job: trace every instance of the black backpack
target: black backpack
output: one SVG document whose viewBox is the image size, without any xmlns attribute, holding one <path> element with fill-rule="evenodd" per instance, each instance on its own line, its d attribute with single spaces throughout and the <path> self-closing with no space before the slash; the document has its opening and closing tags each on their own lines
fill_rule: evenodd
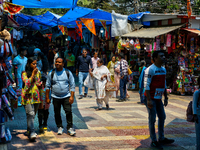
<svg viewBox="0 0 200 150">
<path fill-rule="evenodd" d="M 53 77 L 55 73 L 55 69 L 53 69 L 51 73 L 51 88 L 52 90 Z M 67 76 L 69 80 L 69 70 L 65 69 L 65 71 L 67 75 Z"/>
<path fill-rule="evenodd" d="M 186 120 L 189 122 L 194 122 L 193 111 L 193 106 L 192 108 L 193 101 L 190 101 L 187 108 L 186 113 Z M 198 102 L 199 104 L 200 98 L 200 92 L 199 95 Z"/>
</svg>

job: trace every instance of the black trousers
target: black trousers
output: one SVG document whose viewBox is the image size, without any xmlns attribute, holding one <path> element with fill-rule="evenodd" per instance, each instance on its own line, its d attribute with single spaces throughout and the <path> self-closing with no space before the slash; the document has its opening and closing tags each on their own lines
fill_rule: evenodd
<svg viewBox="0 0 200 150">
<path fill-rule="evenodd" d="M 58 128 L 61 127 L 63 128 L 61 116 L 61 105 L 62 105 L 66 115 L 67 125 L 67 130 L 73 127 L 73 122 L 72 113 L 71 104 L 69 102 L 69 96 L 68 98 L 60 99 L 53 98 L 54 111 L 55 121 Z"/>
<path fill-rule="evenodd" d="M 46 109 L 38 109 L 38 114 L 39 128 L 44 127 L 42 126 L 47 127 L 47 122 L 49 114 L 49 109 L 44 110 Z"/>
</svg>

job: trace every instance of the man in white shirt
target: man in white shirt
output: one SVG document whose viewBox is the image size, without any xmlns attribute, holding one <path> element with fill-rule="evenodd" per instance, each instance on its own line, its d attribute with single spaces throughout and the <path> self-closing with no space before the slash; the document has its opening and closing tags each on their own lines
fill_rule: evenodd
<svg viewBox="0 0 200 150">
<path fill-rule="evenodd" d="M 27 53 L 27 48 L 23 46 L 23 47 L 20 48 L 19 51 L 20 49 L 20 54 L 13 59 L 13 65 L 16 65 L 17 67 L 17 73 L 16 78 L 17 76 L 17 83 L 18 81 L 17 85 L 19 89 L 22 89 L 23 82 L 21 76 L 22 72 L 26 70 L 25 69 L 27 62 L 27 58 L 25 57 Z M 18 106 L 21 106 L 21 95 L 18 99 Z"/>
<path fill-rule="evenodd" d="M 97 67 L 97 61 L 99 60 L 98 56 L 98 52 L 94 52 L 94 54 L 92 58 L 91 57 L 93 66 L 92 70 L 93 69 L 96 67 Z"/>
</svg>

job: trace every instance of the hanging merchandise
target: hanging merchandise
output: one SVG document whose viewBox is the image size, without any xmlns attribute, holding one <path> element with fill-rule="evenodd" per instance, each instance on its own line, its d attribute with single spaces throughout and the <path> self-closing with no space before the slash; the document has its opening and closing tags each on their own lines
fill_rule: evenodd
<svg viewBox="0 0 200 150">
<path fill-rule="evenodd" d="M 13 30 L 13 27 L 6 27 L 6 29 L 9 33 L 10 32 Z"/>
<path fill-rule="evenodd" d="M 120 39 L 117 45 L 118 50 L 119 50 L 123 49 L 122 44 L 122 39 Z"/>
<path fill-rule="evenodd" d="M 164 43 L 164 35 L 161 35 L 160 38 L 160 43 Z"/>
<path fill-rule="evenodd" d="M 77 29 L 75 26 L 75 29 L 77 33 L 81 38 L 82 39 L 83 38 L 82 33 L 82 22 L 80 21 L 76 21 L 76 23 L 78 27 Z"/>
<path fill-rule="evenodd" d="M 173 52 L 172 47 L 167 47 L 168 54 L 172 53 Z"/>
<path fill-rule="evenodd" d="M 123 48 L 124 46 L 125 48 L 126 44 L 125 38 L 124 40 L 123 38 L 121 44 Z"/>
<path fill-rule="evenodd" d="M 75 30 L 79 37 L 81 37 L 81 40 L 83 38 L 82 34 L 79 28 L 75 27 Z"/>
<path fill-rule="evenodd" d="M 190 47 L 190 51 L 191 53 L 195 53 L 194 48 L 194 37 L 191 38 Z"/>
<path fill-rule="evenodd" d="M 95 26 L 94 19 L 90 19 L 80 18 L 80 19 L 88 29 L 90 31 L 95 35 L 96 35 L 96 31 Z"/>
<path fill-rule="evenodd" d="M 156 38 L 156 50 L 160 50 L 160 41 L 162 41 L 158 38 Z"/>
<path fill-rule="evenodd" d="M 74 31 L 68 31 L 68 37 L 69 35 L 72 39 L 76 40 L 77 39 L 76 36 L 76 31 L 72 30 Z"/>
<path fill-rule="evenodd" d="M 61 31 L 64 36 L 65 34 L 64 26 L 62 25 L 58 25 L 58 27 Z"/>
<path fill-rule="evenodd" d="M 153 49 L 155 52 L 156 48 L 156 44 L 158 43 L 154 42 L 153 45 Z"/>
<path fill-rule="evenodd" d="M 184 57 L 179 57 L 178 60 L 178 65 L 181 66 L 185 66 L 185 61 Z"/>
<path fill-rule="evenodd" d="M 176 49 L 175 36 L 174 34 L 172 37 L 172 48 L 173 50 Z"/>
<path fill-rule="evenodd" d="M 33 30 L 32 35 L 34 35 L 39 31 L 34 31 Z"/>
<path fill-rule="evenodd" d="M 14 15 L 18 13 L 24 9 L 24 6 L 17 5 L 12 3 L 6 2 L 4 2 L 3 5 L 4 11 L 10 13 L 12 15 Z"/>
<path fill-rule="evenodd" d="M 64 27 L 64 35 L 68 35 L 68 31 L 67 27 Z"/>
<path fill-rule="evenodd" d="M 106 21 L 102 20 L 99 20 L 104 28 L 106 30 L 107 30 L 106 25 Z"/>
<path fill-rule="evenodd" d="M 52 34 L 46 34 L 49 40 L 51 41 L 52 37 Z"/>
<path fill-rule="evenodd" d="M 167 34 L 166 47 L 171 47 L 171 34 Z"/>
<path fill-rule="evenodd" d="M 82 22 L 80 21 L 76 21 L 76 23 L 82 35 Z"/>
<path fill-rule="evenodd" d="M 134 45 L 136 50 L 141 50 L 141 48 L 139 40 L 140 39 L 136 39 L 135 44 L 136 45 Z"/>
<path fill-rule="evenodd" d="M 132 48 L 134 48 L 134 44 L 135 44 L 133 39 L 131 39 L 129 43 L 129 46 Z"/>
<path fill-rule="evenodd" d="M 128 44 L 130 44 L 130 40 L 128 39 L 127 38 L 125 47 L 128 49 L 130 49 L 130 45 Z"/>
</svg>

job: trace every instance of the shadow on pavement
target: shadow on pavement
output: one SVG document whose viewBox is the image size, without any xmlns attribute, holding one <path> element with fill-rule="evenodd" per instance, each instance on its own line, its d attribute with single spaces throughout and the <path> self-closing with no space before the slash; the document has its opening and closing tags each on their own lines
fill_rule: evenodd
<svg viewBox="0 0 200 150">
<path fill-rule="evenodd" d="M 188 136 L 188 134 L 195 133 L 193 123 L 190 123 L 183 119 L 177 118 L 175 119 L 169 123 L 170 124 L 165 125 L 164 132 L 166 138 L 173 139 L 175 140 L 175 142 L 171 144 L 165 145 L 163 145 L 163 149 L 166 150 L 180 150 L 180 149 L 184 150 L 189 149 L 185 147 L 189 147 L 195 145 L 196 138 Z M 154 150 L 155 148 L 150 147 L 151 141 L 150 137 L 147 139 L 141 140 L 140 142 L 140 146 L 136 148 L 136 150 L 140 150 L 144 148 L 148 148 L 150 150 L 150 149 Z M 156 132 L 157 138 L 158 140 L 158 130 L 156 127 Z M 155 125 L 157 125 L 158 121 L 157 120 Z"/>
</svg>

